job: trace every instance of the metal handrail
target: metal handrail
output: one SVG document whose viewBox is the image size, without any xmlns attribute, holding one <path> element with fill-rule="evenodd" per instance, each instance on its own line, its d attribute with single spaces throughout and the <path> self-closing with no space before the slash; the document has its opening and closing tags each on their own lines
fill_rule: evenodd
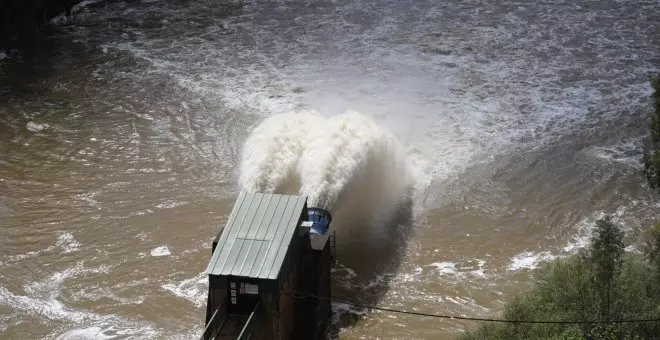
<svg viewBox="0 0 660 340">
<path fill-rule="evenodd" d="M 214 312 L 210 320 L 206 325 L 202 334 L 199 340 L 205 340 L 214 339 L 218 331 L 222 326 L 222 325 L 226 320 L 226 310 L 224 304 L 221 304 Z"/>
<path fill-rule="evenodd" d="M 260 302 L 258 302 L 253 310 L 250 315 L 242 330 L 237 339 L 238 340 L 249 340 L 253 332 L 259 325 L 259 320 L 257 316 L 258 309 L 260 305 Z"/>
<path fill-rule="evenodd" d="M 207 324 L 206 324 L 204 329 L 200 338 L 200 340 L 205 340 L 205 336 L 213 322 L 220 308 L 217 308 L 213 314 L 211 318 Z"/>
</svg>

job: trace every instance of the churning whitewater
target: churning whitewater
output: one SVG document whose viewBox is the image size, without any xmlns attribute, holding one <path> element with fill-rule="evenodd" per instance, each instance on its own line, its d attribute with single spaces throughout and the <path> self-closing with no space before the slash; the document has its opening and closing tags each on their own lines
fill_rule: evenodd
<svg viewBox="0 0 660 340">
<path fill-rule="evenodd" d="M 490 318 L 534 280 L 531 269 L 552 258 L 568 256 L 588 244 L 594 220 L 607 213 L 635 236 L 657 221 L 660 203 L 641 175 L 642 146 L 649 130 L 646 123 L 652 104 L 649 76 L 660 73 L 657 43 L 660 4 L 657 0 L 547 1 L 481 0 L 470 1 L 392 0 L 182 1 L 116 0 L 85 7 L 23 51 L 0 52 L 0 226 L 0 339 L 199 339 L 202 332 L 209 284 L 206 271 L 213 240 L 229 218 L 238 190 L 307 195 L 309 203 L 330 209 L 337 238 L 336 267 L 332 273 L 332 295 L 339 300 L 405 310 Z M 331 339 L 452 339 L 473 324 L 456 319 L 436 323 L 410 315 L 392 315 L 335 303 Z"/>
<path fill-rule="evenodd" d="M 295 190 L 307 197 L 311 206 L 332 210 L 346 193 L 359 187 L 362 195 L 367 195 L 380 204 L 396 203 L 405 195 L 411 183 L 408 162 L 396 138 L 388 131 L 377 125 L 371 118 L 352 110 L 336 116 L 326 117 L 315 111 L 305 110 L 272 116 L 266 119 L 253 130 L 244 145 L 239 182 L 243 190 L 254 192 L 279 193 Z"/>
</svg>

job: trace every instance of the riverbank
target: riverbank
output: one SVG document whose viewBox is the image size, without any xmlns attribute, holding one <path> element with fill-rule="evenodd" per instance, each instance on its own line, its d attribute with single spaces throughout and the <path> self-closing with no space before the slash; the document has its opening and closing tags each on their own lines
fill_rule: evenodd
<svg viewBox="0 0 660 340">
<path fill-rule="evenodd" d="M 13 48 L 34 37 L 40 33 L 53 19 L 63 15 L 70 16 L 77 8 L 81 8 L 93 3 L 99 3 L 99 0 L 86 1 L 74 0 L 4 0 L 0 6 L 0 49 L 8 49 Z"/>
</svg>

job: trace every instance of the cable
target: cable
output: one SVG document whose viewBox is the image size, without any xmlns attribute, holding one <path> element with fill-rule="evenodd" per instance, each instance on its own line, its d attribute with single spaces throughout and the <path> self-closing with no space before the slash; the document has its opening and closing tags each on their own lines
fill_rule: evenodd
<svg viewBox="0 0 660 340">
<path fill-rule="evenodd" d="M 311 298 L 349 305 L 362 308 L 374 310 L 427 317 L 462 320 L 507 323 L 536 324 L 606 324 L 629 323 L 656 322 L 660 322 L 660 319 L 638 319 L 624 320 L 602 321 L 561 321 L 539 320 L 513 320 L 486 318 L 455 316 L 408 311 L 381 307 L 373 306 L 333 299 L 310 294 L 304 294 L 296 292 L 289 292 L 283 291 L 282 294 L 288 295 L 298 299 L 304 299 Z"/>
</svg>

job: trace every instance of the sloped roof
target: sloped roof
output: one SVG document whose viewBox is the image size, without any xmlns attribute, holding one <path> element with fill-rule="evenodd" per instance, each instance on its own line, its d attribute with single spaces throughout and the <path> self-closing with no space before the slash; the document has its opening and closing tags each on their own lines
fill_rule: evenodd
<svg viewBox="0 0 660 340">
<path fill-rule="evenodd" d="M 289 246 L 296 231 L 306 203 L 306 197 L 300 196 L 241 192 L 238 197 L 221 237 L 208 265 L 206 272 L 210 275 L 227 275 L 265 279 L 277 279 L 285 258 L 289 250 Z"/>
</svg>

